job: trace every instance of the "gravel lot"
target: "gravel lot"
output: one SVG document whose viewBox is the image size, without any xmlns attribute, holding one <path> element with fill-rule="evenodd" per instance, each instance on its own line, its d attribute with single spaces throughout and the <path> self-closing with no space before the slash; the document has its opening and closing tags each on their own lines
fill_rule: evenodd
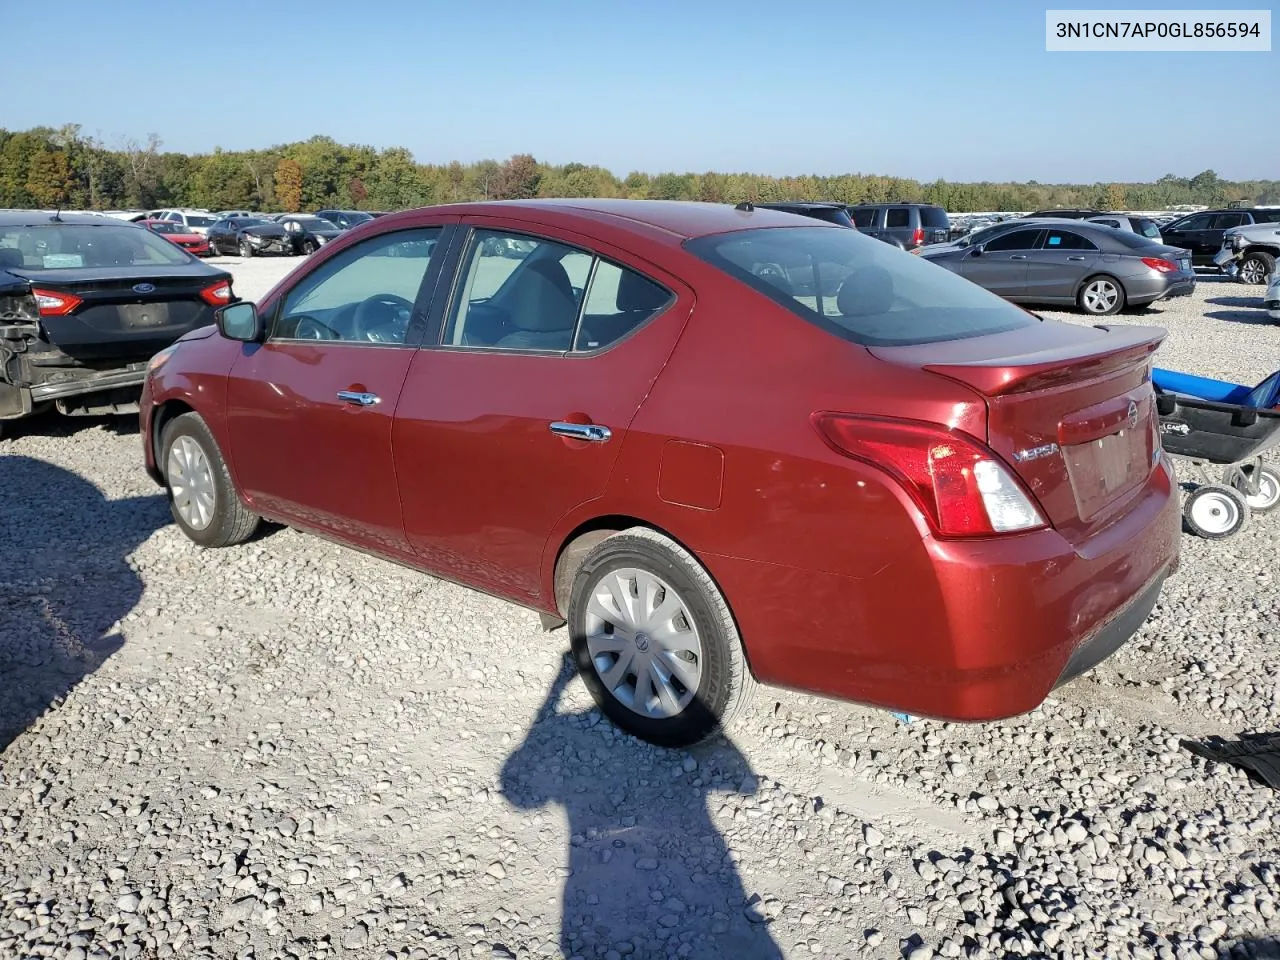
<svg viewBox="0 0 1280 960">
<path fill-rule="evenodd" d="M 535 614 L 284 528 L 229 551 L 199 551 L 170 523 L 163 498 L 141 470 L 136 417 L 118 422 L 37 419 L 0 446 L 0 558 L 0 957 L 141 958 L 780 957 L 1280 957 L 1280 806 L 1274 793 L 1180 748 L 1180 738 L 1280 730 L 1280 592 L 1273 571 L 1277 517 L 1265 517 L 1222 544 L 1184 537 L 1184 564 L 1147 626 L 1121 653 L 1026 717 L 998 725 L 900 724 L 886 713 L 766 688 L 734 735 L 688 753 L 662 751 L 614 733 L 563 669 L 564 633 L 542 634 Z M 1167 326 L 1162 365 L 1250 382 L 1280 365 L 1280 333 L 1255 306 L 1259 290 L 1205 277 L 1195 296 L 1116 320 Z M 257 297 L 298 261 L 223 259 L 243 296 Z"/>
</svg>

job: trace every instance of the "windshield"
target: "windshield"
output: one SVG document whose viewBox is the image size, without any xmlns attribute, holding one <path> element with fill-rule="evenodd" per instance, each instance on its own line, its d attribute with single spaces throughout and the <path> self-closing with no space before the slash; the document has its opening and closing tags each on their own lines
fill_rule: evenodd
<svg viewBox="0 0 1280 960">
<path fill-rule="evenodd" d="M 1109 239 L 1116 241 L 1122 245 L 1135 250 L 1163 246 L 1163 244 L 1154 239 L 1129 231 L 1119 230 L 1112 234 L 1108 234 Z"/>
<path fill-rule="evenodd" d="M 186 215 L 186 222 L 189 226 L 204 227 L 210 226 L 215 222 L 215 218 L 209 216 L 195 215 Z"/>
<path fill-rule="evenodd" d="M 231 229 L 241 229 L 247 227 L 260 225 L 270 222 L 261 218 L 239 218 L 232 221 L 227 221 L 225 225 Z"/>
<path fill-rule="evenodd" d="M 956 241 L 956 246 L 965 247 L 986 242 L 999 233 L 1006 229 L 1010 228 L 1010 224 L 997 224 L 972 231 Z"/>
<path fill-rule="evenodd" d="M 15 249 L 22 254 L 22 269 L 51 270 L 96 267 L 181 265 L 191 262 L 191 257 L 179 247 L 145 229 L 123 225 L 51 224 L 0 227 L 0 249 Z"/>
<path fill-rule="evenodd" d="M 803 228 L 763 228 L 702 237 L 685 242 L 687 250 L 810 322 L 846 340 L 870 346 L 918 344 L 980 336 L 1020 328 L 1039 322 L 1027 313 L 944 268 L 850 229 Z"/>
<path fill-rule="evenodd" d="M 157 233 L 168 234 L 175 234 L 185 232 L 185 228 L 171 222 L 166 221 L 149 224 L 150 229 Z"/>
<path fill-rule="evenodd" d="M 339 229 L 332 222 L 318 217 L 298 217 L 293 219 L 297 222 L 304 228 L 310 230 L 335 230 Z"/>
<path fill-rule="evenodd" d="M 350 211 L 345 214 L 346 219 L 351 222 L 365 222 L 374 219 L 370 214 L 360 211 Z"/>
</svg>

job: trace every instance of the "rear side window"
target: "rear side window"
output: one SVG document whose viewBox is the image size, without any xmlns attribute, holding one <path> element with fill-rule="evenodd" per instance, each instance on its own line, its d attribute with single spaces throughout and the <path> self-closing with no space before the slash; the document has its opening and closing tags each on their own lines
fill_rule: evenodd
<svg viewBox="0 0 1280 960">
<path fill-rule="evenodd" d="M 933 206 L 919 207 L 921 223 L 923 227 L 931 229 L 950 229 L 949 219 L 945 210 L 940 207 Z"/>
<path fill-rule="evenodd" d="M 1280 223 L 1280 208 L 1275 209 L 1255 210 L 1252 214 L 1253 218 L 1256 223 Z"/>
<path fill-rule="evenodd" d="M 1029 314 L 946 269 L 854 231 L 813 228 L 759 228 L 686 240 L 685 249 L 804 319 L 841 338 L 864 345 L 908 345 L 962 339 L 1021 328 L 1038 322 Z"/>
<path fill-rule="evenodd" d="M 1097 246 L 1090 240 L 1075 232 L 1063 230 L 1048 230 L 1043 245 L 1046 250 L 1062 249 L 1069 250 L 1098 250 Z"/>
<path fill-rule="evenodd" d="M 1242 213 L 1225 213 L 1215 215 L 1211 229 L 1227 229 L 1238 226 L 1244 225 L 1247 221 L 1247 215 Z"/>
<path fill-rule="evenodd" d="M 910 226 L 910 210 L 906 208 L 891 208 L 887 211 L 886 220 L 886 224 L 887 228 L 904 228 Z"/>
<path fill-rule="evenodd" d="M 876 208 L 855 208 L 852 212 L 852 218 L 854 223 L 857 228 L 864 229 L 875 227 L 877 210 Z"/>
</svg>

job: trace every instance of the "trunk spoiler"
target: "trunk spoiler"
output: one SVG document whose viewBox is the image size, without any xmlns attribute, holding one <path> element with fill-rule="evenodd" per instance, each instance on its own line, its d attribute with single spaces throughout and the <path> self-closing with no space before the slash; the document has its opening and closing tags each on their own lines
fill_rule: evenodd
<svg viewBox="0 0 1280 960">
<path fill-rule="evenodd" d="M 924 363 L 921 369 L 962 383 L 989 397 L 1041 389 L 1070 380 L 1099 377 L 1144 361 L 1153 354 L 1167 335 L 1165 328 L 1150 326 L 1112 326 L 1098 325 L 1094 327 L 1107 335 L 1095 340 L 1056 345 L 1035 352 L 976 360 Z"/>
</svg>

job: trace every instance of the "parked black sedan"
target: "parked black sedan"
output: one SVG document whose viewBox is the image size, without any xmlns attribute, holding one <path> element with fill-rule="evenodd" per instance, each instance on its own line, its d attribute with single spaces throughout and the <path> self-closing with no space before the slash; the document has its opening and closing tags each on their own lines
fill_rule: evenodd
<svg viewBox="0 0 1280 960">
<path fill-rule="evenodd" d="M 285 214 L 271 218 L 228 218 L 214 224 L 209 230 L 208 238 L 212 255 L 219 255 L 230 252 L 245 258 L 263 255 L 308 255 L 330 240 L 340 235 L 342 231 L 328 221 L 307 214 Z"/>
<path fill-rule="evenodd" d="M 150 357 L 188 332 L 213 323 L 213 310 L 234 300 L 229 273 L 203 263 L 171 242 L 138 225 L 99 216 L 25 211 L 0 212 L 0 358 L 0 430 L 7 422 L 53 407 L 67 415 L 136 412 Z"/>
</svg>

